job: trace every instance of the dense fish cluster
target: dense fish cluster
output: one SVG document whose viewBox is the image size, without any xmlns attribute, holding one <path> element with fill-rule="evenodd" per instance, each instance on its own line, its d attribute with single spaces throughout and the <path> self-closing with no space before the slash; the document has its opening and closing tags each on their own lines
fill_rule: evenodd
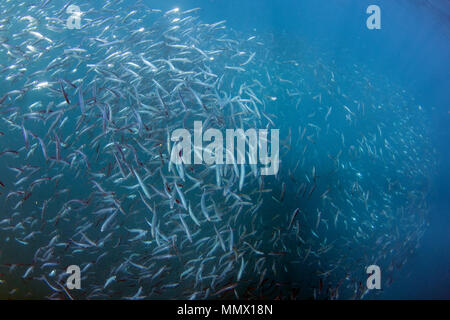
<svg viewBox="0 0 450 320">
<path fill-rule="evenodd" d="M 119 1 L 108 1 L 100 6 L 82 5 L 81 28 L 69 30 L 66 24 L 70 2 L 61 6 L 52 0 L 34 4 L 5 2 L 0 3 L 0 182 L 0 298 L 97 299 L 303 299 L 363 298 L 367 294 L 365 266 L 376 264 L 383 270 L 383 285 L 388 285 L 418 244 L 427 224 L 427 180 L 434 168 L 433 152 L 427 137 L 425 113 L 407 93 L 358 65 L 342 66 L 298 42 L 283 36 L 243 35 L 227 28 L 225 22 L 205 23 L 199 21 L 197 9 L 162 12 L 140 2 L 130 7 Z M 276 175 L 261 175 L 258 167 L 247 164 L 173 164 L 169 161 L 174 144 L 170 135 L 178 127 L 193 131 L 195 121 L 201 121 L 204 129 L 280 129 L 279 170 Z M 81 290 L 69 290 L 66 286 L 70 264 L 81 268 Z"/>
</svg>

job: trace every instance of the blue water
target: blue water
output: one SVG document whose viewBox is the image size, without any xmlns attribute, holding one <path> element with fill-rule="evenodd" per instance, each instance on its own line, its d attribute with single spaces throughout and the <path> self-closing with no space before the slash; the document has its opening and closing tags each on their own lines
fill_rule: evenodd
<svg viewBox="0 0 450 320">
<path fill-rule="evenodd" d="M 385 75 L 394 81 L 409 89 L 432 117 L 433 142 L 438 153 L 438 168 L 432 181 L 430 226 L 426 232 L 420 247 L 411 258 L 398 277 L 380 298 L 393 299 L 450 299 L 450 145 L 450 2 L 438 0 L 396 1 L 330 0 L 290 0 L 272 1 L 268 0 L 250 1 L 229 0 L 225 1 L 163 1 L 162 5 L 168 8 L 179 5 L 205 8 L 202 12 L 204 19 L 213 21 L 225 19 L 231 27 L 241 30 L 273 33 L 275 37 L 280 34 L 306 39 L 309 43 L 317 45 L 325 52 L 331 52 L 338 61 L 364 64 L 376 73 Z M 382 30 L 368 30 L 365 23 L 367 18 L 366 9 L 371 4 L 377 4 L 381 10 Z"/>
<path fill-rule="evenodd" d="M 385 75 L 409 90 L 426 109 L 432 117 L 433 142 L 438 152 L 438 169 L 432 181 L 430 225 L 422 240 L 422 244 L 409 260 L 393 283 L 379 298 L 392 299 L 450 299 L 450 202 L 450 93 L 450 3 L 446 1 L 417 1 L 309 0 L 283 0 L 279 1 L 263 0 L 255 0 L 199 1 L 155 1 L 155 7 L 170 9 L 176 6 L 185 7 L 202 7 L 202 19 L 212 22 L 225 19 L 230 27 L 247 32 L 266 32 L 295 38 L 299 37 L 333 55 L 337 61 L 363 64 L 376 73 Z M 381 30 L 367 30 L 366 25 L 366 8 L 373 3 L 381 8 Z"/>
<path fill-rule="evenodd" d="M 450 299 L 450 166 L 450 65 L 450 1 L 435 1 L 294 0 L 213 0 L 155 0 L 145 4 L 165 11 L 178 7 L 182 10 L 200 7 L 198 14 L 202 22 L 209 23 L 225 20 L 227 28 L 246 35 L 257 35 L 272 47 L 249 47 L 249 51 L 256 50 L 258 60 L 264 55 L 268 62 L 275 63 L 270 69 L 273 79 L 279 77 L 293 82 L 304 76 L 304 90 L 326 89 L 322 78 L 306 73 L 302 74 L 290 64 L 290 59 L 305 59 L 301 63 L 319 66 L 331 66 L 346 93 L 368 105 L 389 102 L 402 104 L 401 96 L 412 105 L 401 106 L 409 130 L 417 120 L 417 131 L 430 138 L 430 146 L 419 141 L 412 149 L 430 153 L 416 155 L 417 162 L 430 159 L 438 164 L 422 180 L 410 184 L 406 175 L 398 172 L 408 171 L 409 167 L 384 167 L 380 164 L 370 162 L 370 156 L 362 159 L 368 163 L 352 162 L 360 172 L 359 178 L 347 175 L 352 170 L 341 170 L 335 176 L 327 154 L 336 155 L 340 149 L 340 139 L 323 142 L 308 155 L 305 165 L 296 176 L 289 176 L 304 145 L 291 145 L 294 151 L 283 159 L 280 177 L 267 179 L 265 187 L 273 189 L 275 197 L 281 193 L 281 182 L 286 183 L 287 188 L 284 203 L 275 203 L 267 196 L 261 214 L 268 222 L 274 214 L 282 214 L 280 221 L 285 221 L 297 206 L 314 215 L 321 201 L 318 197 L 331 185 L 339 191 L 341 181 L 358 181 L 371 187 L 371 201 L 383 203 L 385 187 L 383 178 L 387 175 L 403 185 L 423 191 L 430 210 L 427 227 L 419 246 L 410 254 L 393 250 L 382 264 L 387 267 L 408 258 L 401 268 L 387 274 L 389 284 L 376 294 L 367 294 L 367 299 Z M 286 96 L 286 87 L 266 86 L 264 95 L 278 97 L 278 101 L 268 106 L 268 112 L 274 115 L 284 140 L 292 132 L 292 141 L 297 140 L 297 128 L 308 124 L 308 115 L 315 114 L 316 101 L 305 99 L 300 112 L 294 107 L 296 99 Z M 328 121 L 319 122 L 321 135 L 330 123 L 352 143 L 368 132 L 375 132 L 377 123 L 385 123 L 383 135 L 403 135 L 403 128 L 398 131 L 392 121 L 399 122 L 404 116 L 392 110 L 375 114 L 388 117 L 381 119 L 366 119 L 367 130 L 356 123 L 354 127 L 338 116 L 336 105 Z M 316 269 L 307 270 L 312 264 L 299 271 L 288 257 L 271 258 L 279 262 L 277 273 L 273 278 L 282 283 L 301 283 L 304 269 L 316 275 Z M 39 245 L 33 244 L 25 248 L 17 245 L 17 252 L 13 241 L 4 248 L 5 257 L 0 264 L 19 263 L 27 265 Z M 309 202 L 302 198 L 299 206 L 296 191 L 304 173 L 310 174 L 312 166 L 319 169 L 318 189 Z M 101 288 L 115 263 L 131 253 L 120 248 L 94 269 L 101 278 L 92 282 Z M 78 187 L 79 180 L 87 184 L 85 167 L 79 167 L 80 179 L 67 173 L 61 181 L 62 188 L 70 188 L 70 198 L 87 198 L 86 189 Z M 381 8 L 381 30 L 368 30 L 366 26 L 366 8 L 374 3 Z M 127 228 L 141 227 L 138 212 L 145 209 L 142 203 L 124 200 L 124 207 L 135 212 L 127 222 Z M 133 295 L 137 288 L 118 285 L 112 296 L 116 298 Z M 31 296 L 41 298 L 49 294 L 46 287 L 34 282 Z M 356 243 L 352 252 L 358 266 L 366 263 L 363 250 Z M 65 128 L 67 135 L 74 130 L 80 112 L 76 108 Z M 33 193 L 33 202 L 50 197 L 51 190 L 37 189 Z M 174 275 L 167 275 L 168 283 L 179 280 L 177 272 L 182 272 L 184 266 L 181 261 L 179 266 L 174 263 Z M 325 233 L 330 241 L 346 237 L 347 226 L 336 233 Z M 27 283 L 19 278 L 10 283 L 18 282 L 20 297 L 26 297 Z M 307 283 L 303 298 L 309 298 L 317 285 L 316 277 L 313 284 Z M 269 222 L 260 233 L 270 240 L 273 227 Z M 14 175 L 6 169 L 2 173 L 2 181 L 14 182 Z M 23 146 L 23 136 L 18 135 L 7 144 Z M 39 91 L 26 98 L 25 106 L 40 98 Z M 71 235 L 71 226 L 58 226 L 62 235 Z M 84 40 L 73 32 L 71 48 Z M 16 89 L 16 83 L 9 81 L 1 91 Z M 99 173 L 106 162 L 96 163 L 91 164 Z M 122 229 L 114 233 L 126 239 L 130 235 Z M 254 281 L 253 274 L 246 269 L 245 280 Z M 366 79 L 377 88 L 361 87 Z M 403 197 L 391 202 L 403 208 Z M 36 210 L 29 200 L 25 205 L 26 210 Z M 269 251 L 275 251 L 268 241 L 262 246 Z M 364 227 L 376 228 L 363 217 Z M 305 225 L 313 230 L 314 216 Z M 398 160 L 398 164 L 410 164 L 406 157 Z M 381 236 L 375 232 L 368 237 L 371 241 Z M 289 250 L 296 252 L 296 243 L 289 243 Z M 76 256 L 83 263 L 92 256 Z M 118 197 L 126 198 L 125 191 L 118 189 Z M 53 207 L 47 215 L 54 217 L 57 209 Z M 35 134 L 45 135 L 45 129 L 36 129 Z M 9 289 L 0 292 L 0 297 L 7 297 Z M 354 271 L 363 281 L 364 271 Z M 133 243 L 130 249 L 146 250 Z M 257 70 L 263 80 L 265 69 Z M 137 1 L 124 1 L 125 5 L 133 5 Z M 81 74 L 86 71 L 82 65 L 77 72 Z M 421 127 L 423 119 L 428 126 L 425 130 Z M 415 208 L 408 208 L 410 214 L 416 214 Z M 21 264 L 19 277 L 26 269 Z M 85 11 L 89 5 L 80 1 Z M 395 232 L 385 227 L 381 232 Z M 72 91 L 70 100 L 77 101 Z M 90 150 L 90 157 L 95 158 L 95 152 Z M 423 168 L 413 163 L 410 168 Z M 363 213 L 363 206 L 354 206 Z M 423 110 L 412 109 L 419 104 Z M 12 166 L 13 160 L 3 160 Z M 366 247 L 371 244 L 360 240 Z M 8 233 L 0 234 L 5 239 Z M 60 39 L 66 39 L 63 32 Z M 338 279 L 332 279 L 334 286 Z M 325 234 L 323 223 L 320 227 Z"/>
</svg>

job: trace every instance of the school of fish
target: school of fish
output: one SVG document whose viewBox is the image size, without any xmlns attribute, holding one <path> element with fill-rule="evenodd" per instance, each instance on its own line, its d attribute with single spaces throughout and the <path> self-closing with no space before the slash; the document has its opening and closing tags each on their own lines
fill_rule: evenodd
<svg viewBox="0 0 450 320">
<path fill-rule="evenodd" d="M 72 4 L 49 0 L 26 2 L 1 1 L 0 14 L 0 298 L 99 299 L 360 299 L 367 295 L 365 267 L 378 264 L 383 272 L 383 287 L 390 285 L 417 246 L 427 227 L 429 180 L 436 166 L 428 132 L 427 116 L 420 105 L 405 91 L 363 65 L 340 65 L 325 53 L 287 35 L 246 34 L 227 28 L 226 22 L 204 23 L 199 18 L 200 8 L 161 11 L 140 0 L 130 7 L 121 0 L 81 5 L 81 29 L 67 29 L 67 8 Z M 181 127 L 192 131 L 194 121 L 202 121 L 203 129 L 263 128 L 280 130 L 280 160 L 278 174 L 265 176 L 249 164 L 170 164 L 172 131 Z M 81 267 L 81 290 L 69 290 L 66 286 L 69 265 Z"/>
</svg>

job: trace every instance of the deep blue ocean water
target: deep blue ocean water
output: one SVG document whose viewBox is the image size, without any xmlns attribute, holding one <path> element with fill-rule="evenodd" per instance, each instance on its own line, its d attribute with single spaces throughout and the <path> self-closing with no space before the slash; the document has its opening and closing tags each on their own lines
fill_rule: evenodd
<svg viewBox="0 0 450 320">
<path fill-rule="evenodd" d="M 375 1 L 355 0 L 218 0 L 214 1 L 206 0 L 154 0 L 146 5 L 166 11 L 177 7 L 183 10 L 200 7 L 199 16 L 202 21 L 209 23 L 225 20 L 227 27 L 243 34 L 263 35 L 272 39 L 273 51 L 285 57 L 298 56 L 307 47 L 315 48 L 307 59 L 322 59 L 333 62 L 344 73 L 356 64 L 375 78 L 386 78 L 396 87 L 404 88 L 424 110 L 425 116 L 431 119 L 429 133 L 436 153 L 437 168 L 430 176 L 428 201 L 430 208 L 429 224 L 418 248 L 395 276 L 390 286 L 383 289 L 381 294 L 366 296 L 370 299 L 450 299 L 450 151 L 449 146 L 450 126 L 450 2 L 441 0 L 428 1 L 422 0 Z M 373 3 L 381 8 L 381 30 L 368 30 L 366 26 L 366 8 Z M 300 122 L 295 112 L 287 113 L 287 119 L 282 128 L 295 128 Z M 72 197 L 82 196 L 84 189 L 72 188 Z M 389 86 L 386 90 L 386 97 L 378 95 L 380 99 L 389 99 L 393 89 Z M 293 207 L 286 204 L 288 212 L 292 212 Z M 290 41 L 304 45 L 287 45 Z M 132 6 L 136 1 L 124 1 Z M 80 1 L 84 9 L 89 6 Z M 291 280 L 296 278 L 294 271 Z M 19 137 L 16 143 L 22 143 Z M 273 206 L 272 211 L 280 207 Z M 330 149 L 334 148 L 330 141 Z"/>
<path fill-rule="evenodd" d="M 433 120 L 433 141 L 437 150 L 439 166 L 432 183 L 430 226 L 423 238 L 421 246 L 401 271 L 401 276 L 379 297 L 389 299 L 450 299 L 450 293 L 450 98 L 450 2 L 438 0 L 432 1 L 421 0 L 377 1 L 353 0 L 321 0 L 315 1 L 285 0 L 277 1 L 265 0 L 253 1 L 249 0 L 207 1 L 161 1 L 161 6 L 169 9 L 175 6 L 185 7 L 202 7 L 202 18 L 206 21 L 217 21 L 225 19 L 230 27 L 250 32 L 272 32 L 275 37 L 280 34 L 306 39 L 310 43 L 316 45 L 343 63 L 360 63 L 365 65 L 376 73 L 383 74 L 408 89 L 427 109 Z M 381 8 L 381 30 L 367 30 L 366 25 L 366 8 L 373 3 Z"/>
</svg>

